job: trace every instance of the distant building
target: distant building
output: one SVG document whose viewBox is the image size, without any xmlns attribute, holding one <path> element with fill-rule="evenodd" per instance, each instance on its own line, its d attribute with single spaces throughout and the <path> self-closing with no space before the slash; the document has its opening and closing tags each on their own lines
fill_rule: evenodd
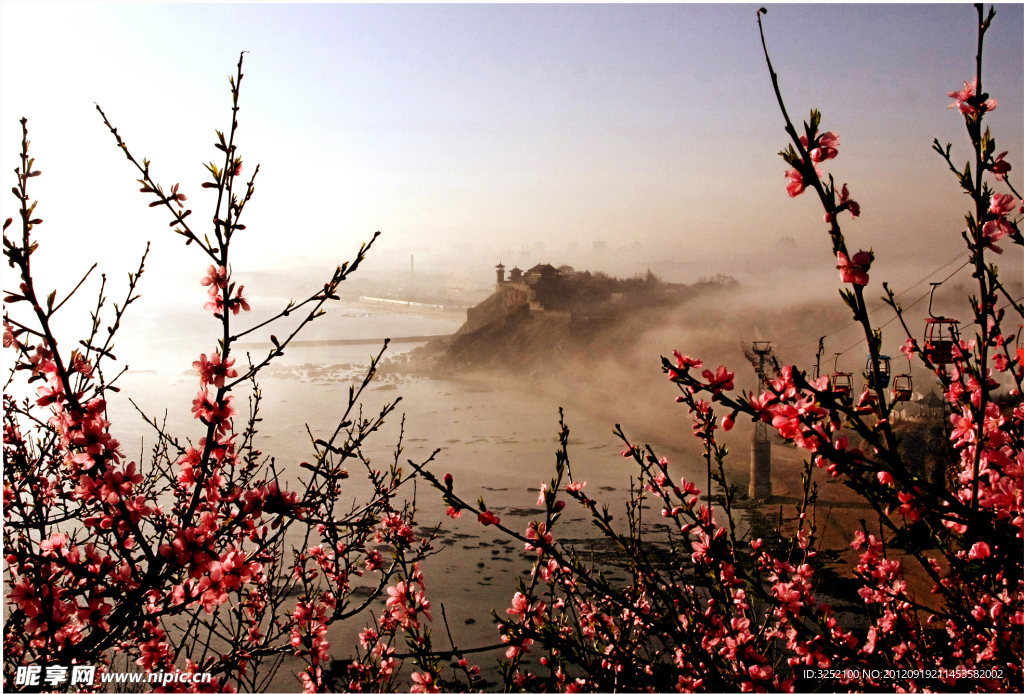
<svg viewBox="0 0 1024 694">
<path fill-rule="evenodd" d="M 556 279 L 559 275 L 559 271 L 549 264 L 538 264 L 526 272 L 523 279 L 529 284 L 535 284 L 541 281 L 547 281 Z"/>
<path fill-rule="evenodd" d="M 507 282 L 505 278 L 505 266 L 499 263 L 496 267 L 497 277 L 496 292 L 502 296 L 506 311 L 518 306 L 528 306 L 531 311 L 545 311 L 553 300 L 560 294 L 562 273 L 550 264 L 538 264 L 524 272 L 517 266 L 511 270 Z"/>
<path fill-rule="evenodd" d="M 473 331 L 504 317 L 521 314 L 545 320 L 566 321 L 582 328 L 635 309 L 675 304 L 703 286 L 700 282 L 695 288 L 661 282 L 650 270 L 646 276 L 637 275 L 631 278 L 619 279 L 600 273 L 577 271 L 570 265 L 554 266 L 549 263 L 537 264 L 524 271 L 517 265 L 505 275 L 506 267 L 500 263 L 496 267 L 496 292 L 479 305 L 468 310 L 465 331 Z"/>
</svg>

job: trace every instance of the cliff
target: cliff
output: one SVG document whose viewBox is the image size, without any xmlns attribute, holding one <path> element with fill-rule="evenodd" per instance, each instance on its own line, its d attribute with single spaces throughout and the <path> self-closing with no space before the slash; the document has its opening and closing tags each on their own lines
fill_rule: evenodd
<svg viewBox="0 0 1024 694">
<path fill-rule="evenodd" d="M 434 341 L 410 353 L 409 367 L 442 375 L 466 371 L 491 370 L 509 375 L 536 378 L 577 367 L 589 355 L 602 354 L 610 356 L 629 349 L 635 327 L 656 325 L 666 313 L 700 295 L 735 288 L 734 280 L 718 279 L 689 286 L 664 284 L 656 279 L 617 280 L 603 276 L 591 277 L 588 273 L 576 280 L 563 281 L 556 291 L 538 292 L 532 287 L 517 283 L 498 284 L 494 294 L 467 312 L 467 321 L 452 337 Z"/>
</svg>

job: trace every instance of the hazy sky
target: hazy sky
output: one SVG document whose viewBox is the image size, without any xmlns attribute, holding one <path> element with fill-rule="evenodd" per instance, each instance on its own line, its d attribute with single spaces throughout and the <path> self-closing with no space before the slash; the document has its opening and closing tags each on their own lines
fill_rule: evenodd
<svg viewBox="0 0 1024 694">
<path fill-rule="evenodd" d="M 179 181 L 197 220 L 205 219 L 213 201 L 201 164 L 215 157 L 213 130 L 229 126 L 228 84 L 241 50 L 246 50 L 238 142 L 247 166 L 262 165 L 247 223 L 252 242 L 234 250 L 235 266 L 271 267 L 282 257 L 308 253 L 333 264 L 378 228 L 390 249 L 468 244 L 516 249 L 542 240 L 550 250 L 604 239 L 612 248 L 638 242 L 662 255 L 690 259 L 766 251 L 785 235 L 797 239 L 799 251 L 831 262 L 820 206 L 809 194 L 790 201 L 778 152 L 787 143 L 762 54 L 753 5 L 247 5 L 3 3 L 2 159 L 8 172 L 17 164 L 18 118 L 27 116 L 41 177 L 33 180 L 44 250 L 83 264 L 97 260 L 120 272 L 151 238 L 162 266 L 187 270 L 202 262 L 167 231 L 167 214 L 148 209 L 132 172 L 93 108 L 100 103 L 138 157 L 152 158 L 154 176 L 167 187 Z M 967 161 L 969 142 L 946 93 L 974 75 L 975 13 L 970 5 L 768 5 L 766 36 L 791 115 L 802 120 L 812 106 L 824 113 L 823 128 L 841 134 L 840 156 L 826 166 L 862 205 L 863 217 L 843 225 L 851 244 L 893 258 L 912 250 L 939 264 L 963 248 L 959 235 L 967 202 L 930 144 L 933 137 L 952 142 L 957 161 Z M 1021 5 L 1002 5 L 986 44 L 983 84 L 1000 105 L 988 120 L 1019 181 L 1024 151 L 1024 24 Z M 13 198 L 7 196 L 3 216 L 14 216 Z"/>
</svg>

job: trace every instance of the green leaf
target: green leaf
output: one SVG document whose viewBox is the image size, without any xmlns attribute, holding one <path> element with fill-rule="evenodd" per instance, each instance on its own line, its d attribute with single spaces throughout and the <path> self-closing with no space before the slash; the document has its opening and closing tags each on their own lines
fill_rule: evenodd
<svg viewBox="0 0 1024 694">
<path fill-rule="evenodd" d="M 857 308 L 856 299 L 855 295 L 852 291 L 847 289 L 842 289 L 844 290 L 840 290 L 841 297 L 846 305 L 856 312 Z"/>
</svg>

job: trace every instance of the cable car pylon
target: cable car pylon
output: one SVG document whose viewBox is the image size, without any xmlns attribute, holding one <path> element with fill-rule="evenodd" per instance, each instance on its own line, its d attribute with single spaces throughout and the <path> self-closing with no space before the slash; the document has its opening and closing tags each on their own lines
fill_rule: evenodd
<svg viewBox="0 0 1024 694">
<path fill-rule="evenodd" d="M 759 419 L 755 424 L 752 441 L 751 454 L 750 480 L 748 494 L 751 499 L 769 499 L 772 495 L 771 470 L 771 442 L 769 436 L 768 425 Z M 755 367 L 758 374 L 758 396 L 762 395 L 769 376 L 770 360 L 771 351 L 770 342 L 753 342 L 753 352 L 757 359 Z"/>
</svg>

